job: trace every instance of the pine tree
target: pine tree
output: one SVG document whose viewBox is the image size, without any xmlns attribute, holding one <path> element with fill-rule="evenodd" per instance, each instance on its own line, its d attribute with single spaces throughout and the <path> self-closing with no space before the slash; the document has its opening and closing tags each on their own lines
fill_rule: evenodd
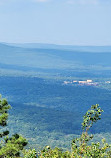
<svg viewBox="0 0 111 158">
<path fill-rule="evenodd" d="M 13 158 L 20 157 L 20 156 L 21 149 L 22 151 L 25 145 L 26 147 L 27 143 L 26 139 L 21 136 L 18 134 L 11 135 L 13 136 L 11 137 L 7 136 L 9 135 L 9 131 L 8 130 L 4 130 L 6 131 L 0 132 L 1 143 L 0 141 L 0 158 Z M 8 103 L 6 99 L 2 99 L 1 95 L 0 98 L 0 121 L 1 131 L 3 127 L 7 126 L 8 112 L 11 107 Z"/>
</svg>

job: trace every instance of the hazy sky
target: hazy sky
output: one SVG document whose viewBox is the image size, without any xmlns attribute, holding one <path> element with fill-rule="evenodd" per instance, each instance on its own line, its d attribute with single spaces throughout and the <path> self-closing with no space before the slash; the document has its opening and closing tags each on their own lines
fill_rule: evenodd
<svg viewBox="0 0 111 158">
<path fill-rule="evenodd" d="M 38 43 L 50 43 L 59 44 L 82 45 L 111 45 L 111 0 L 0 0 L 0 42 L 14 42 L 21 43 L 25 42 Z"/>
</svg>

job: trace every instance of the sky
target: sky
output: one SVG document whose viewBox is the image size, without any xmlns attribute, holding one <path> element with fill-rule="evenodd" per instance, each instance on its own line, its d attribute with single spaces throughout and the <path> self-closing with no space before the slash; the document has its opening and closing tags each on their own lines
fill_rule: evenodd
<svg viewBox="0 0 111 158">
<path fill-rule="evenodd" d="M 111 45 L 111 0 L 0 0 L 0 42 L 17 43 L 46 43 L 64 45 L 103 45 Z"/>
</svg>

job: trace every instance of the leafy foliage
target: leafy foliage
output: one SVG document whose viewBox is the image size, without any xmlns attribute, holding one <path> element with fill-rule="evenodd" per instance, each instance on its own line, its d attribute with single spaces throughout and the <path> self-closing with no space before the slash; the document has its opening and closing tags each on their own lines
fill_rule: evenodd
<svg viewBox="0 0 111 158">
<path fill-rule="evenodd" d="M 94 123 L 101 119 L 100 117 L 102 112 L 104 111 L 102 110 L 101 109 L 98 104 L 91 106 L 91 110 L 88 110 L 84 116 L 83 119 L 82 128 L 86 131 L 81 134 L 80 138 L 77 138 L 72 141 L 72 155 L 74 158 L 78 157 L 76 158 L 88 157 L 95 158 L 102 157 L 106 158 L 104 157 L 110 158 L 111 156 L 111 145 L 110 145 L 104 141 L 106 140 L 104 139 L 102 140 L 102 144 L 99 142 L 95 143 L 91 143 L 91 145 L 88 145 L 89 141 L 93 138 L 93 135 L 88 135 L 88 131 L 93 124 Z"/>
<path fill-rule="evenodd" d="M 30 149 L 29 150 L 25 150 L 24 153 L 24 158 L 37 158 L 37 154 L 38 155 L 35 149 L 31 149 L 33 150 Z"/>
<path fill-rule="evenodd" d="M 91 108 L 91 110 L 88 110 L 84 116 L 83 118 L 84 118 L 82 125 L 82 128 L 85 129 L 86 127 L 86 130 L 89 130 L 90 126 L 91 128 L 93 124 L 94 123 L 101 119 L 100 116 L 101 116 L 101 112 L 103 112 L 103 109 L 102 111 L 98 104 L 95 105 L 92 105 Z"/>
</svg>

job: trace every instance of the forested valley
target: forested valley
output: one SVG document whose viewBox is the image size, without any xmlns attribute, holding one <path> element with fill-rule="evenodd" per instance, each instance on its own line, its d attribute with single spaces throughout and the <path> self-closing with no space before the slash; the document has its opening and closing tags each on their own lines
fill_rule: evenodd
<svg viewBox="0 0 111 158">
<path fill-rule="evenodd" d="M 54 157 L 54 153 L 60 157 L 71 157 L 72 155 L 76 157 L 73 152 L 86 156 L 85 154 L 101 154 L 101 157 L 110 157 L 111 130 L 111 104 L 111 65 L 110 61 L 111 51 L 110 47 L 98 47 L 93 48 L 88 47 L 80 48 L 82 47 L 66 48 L 48 48 L 42 49 L 40 48 L 27 48 L 27 46 L 14 46 L 6 44 L 0 44 L 0 59 L 2 59 L 0 63 L 0 92 L 2 96 L 0 104 L 1 108 L 1 114 L 0 118 L 7 121 L 7 126 L 1 122 L 1 156 L 5 151 L 5 155 L 11 148 L 12 152 L 8 156 L 11 154 L 16 157 L 28 157 L 35 156 L 48 157 Z M 99 108 L 96 104 L 100 106 L 104 111 L 100 117 L 101 119 L 96 122 L 88 131 L 87 136 L 81 128 L 81 124 L 84 120 L 83 117 L 91 105 L 95 105 L 95 109 Z M 76 80 L 79 81 L 93 80 L 91 81 L 98 83 L 96 86 L 79 85 L 71 84 L 64 84 L 64 81 L 72 82 Z M 6 116 L 2 118 L 2 113 L 9 113 L 8 121 Z M 98 153 L 92 151 L 92 149 L 97 149 Z M 83 138 L 87 137 L 88 144 Z M 5 105 L 6 105 L 5 110 L 1 107 Z M 103 141 L 103 145 L 97 143 Z M 86 153 L 87 149 L 89 149 L 90 153 Z M 11 109 L 7 107 L 10 103 Z M 8 132 L 3 133 L 2 129 Z M 90 138 L 91 134 L 95 136 Z M 78 144 L 81 140 L 83 143 Z M 3 98 L 6 98 L 5 103 Z M 77 141 L 75 144 L 73 140 Z M 96 144 L 91 144 L 93 142 Z"/>
</svg>

